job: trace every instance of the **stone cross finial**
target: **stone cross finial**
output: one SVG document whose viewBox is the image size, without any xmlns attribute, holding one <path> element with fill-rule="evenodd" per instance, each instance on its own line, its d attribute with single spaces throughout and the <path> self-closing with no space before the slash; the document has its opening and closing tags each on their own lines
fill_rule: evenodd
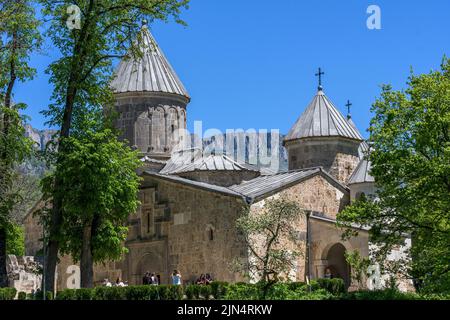
<svg viewBox="0 0 450 320">
<path fill-rule="evenodd" d="M 323 72 L 322 71 L 322 70 L 319 66 L 318 73 L 315 74 L 316 77 L 317 75 L 319 79 L 319 83 L 318 90 L 321 91 L 323 90 L 322 83 L 322 75 L 326 74 Z"/>
<path fill-rule="evenodd" d="M 347 107 L 347 112 L 348 110 L 347 117 L 349 119 L 351 119 L 351 110 L 352 102 L 351 104 L 350 100 L 348 100 L 346 105 Z"/>
</svg>

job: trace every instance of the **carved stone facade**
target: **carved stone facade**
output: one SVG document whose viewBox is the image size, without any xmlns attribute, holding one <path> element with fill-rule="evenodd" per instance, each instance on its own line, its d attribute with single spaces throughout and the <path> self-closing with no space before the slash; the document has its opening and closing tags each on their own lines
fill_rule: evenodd
<svg viewBox="0 0 450 320">
<path fill-rule="evenodd" d="M 118 118 L 116 121 L 116 127 L 120 130 L 122 139 L 128 141 L 130 145 L 136 148 L 144 154 L 156 159 L 169 159 L 173 148 L 181 138 L 183 132 L 186 128 L 186 107 L 188 102 L 187 98 L 177 95 L 162 93 L 125 93 L 116 95 L 116 110 L 118 114 Z"/>
<path fill-rule="evenodd" d="M 308 138 L 290 141 L 285 143 L 289 158 L 289 170 L 301 169 L 321 166 L 334 177 L 343 183 L 346 183 L 360 161 L 358 150 L 360 145 L 359 141 L 335 137 L 323 137 L 319 138 Z"/>
</svg>

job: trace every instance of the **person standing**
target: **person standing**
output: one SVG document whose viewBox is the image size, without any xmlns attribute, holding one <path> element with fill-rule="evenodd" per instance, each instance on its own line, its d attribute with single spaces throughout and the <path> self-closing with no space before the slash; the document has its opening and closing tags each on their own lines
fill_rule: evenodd
<svg viewBox="0 0 450 320">
<path fill-rule="evenodd" d="M 172 285 L 181 285 L 182 283 L 182 277 L 180 273 L 179 274 L 178 270 L 174 270 L 174 271 L 171 277 L 172 279 Z"/>
</svg>

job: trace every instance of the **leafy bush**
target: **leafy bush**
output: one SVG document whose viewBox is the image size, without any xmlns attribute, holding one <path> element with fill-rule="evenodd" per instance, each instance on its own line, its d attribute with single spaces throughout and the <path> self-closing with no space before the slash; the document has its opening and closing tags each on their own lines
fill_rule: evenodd
<svg viewBox="0 0 450 320">
<path fill-rule="evenodd" d="M 159 298 L 158 288 L 155 286 L 142 285 L 140 286 L 132 286 L 126 287 L 124 288 L 126 292 L 125 291 L 126 299 L 129 300 L 158 300 Z"/>
<path fill-rule="evenodd" d="M 17 290 L 14 288 L 0 288 L 0 300 L 14 300 L 15 296 L 16 296 Z"/>
<path fill-rule="evenodd" d="M 341 299 L 346 300 L 414 300 L 423 299 L 421 296 L 415 293 L 407 293 L 401 292 L 396 289 L 384 289 L 386 290 L 362 291 L 358 291 L 345 294 L 340 297 Z"/>
<path fill-rule="evenodd" d="M 215 281 L 210 284 L 211 288 L 211 293 L 214 298 L 218 300 L 223 298 L 226 294 L 228 285 L 228 283 L 224 282 Z"/>
<path fill-rule="evenodd" d="M 204 285 L 200 286 L 200 294 L 199 298 L 201 299 L 208 300 L 212 294 L 212 287 L 211 289 L 210 285 Z"/>
<path fill-rule="evenodd" d="M 200 293 L 200 286 L 198 285 L 188 285 L 185 290 L 185 293 L 188 299 L 190 300 L 194 300 L 199 299 Z"/>
<path fill-rule="evenodd" d="M 18 294 L 18 298 L 16 299 L 21 300 L 26 300 L 27 298 L 27 294 L 24 292 L 19 292 Z"/>
<path fill-rule="evenodd" d="M 234 284 L 230 284 L 227 288 L 227 291 L 224 297 L 224 300 L 257 300 L 259 299 L 261 294 L 260 289 L 257 285 L 244 283 L 238 283 Z"/>
<path fill-rule="evenodd" d="M 77 291 L 82 290 L 84 289 L 81 289 L 75 290 L 73 289 L 66 289 L 62 291 L 61 291 L 56 294 L 56 300 L 78 300 L 77 297 Z M 89 290 L 87 291 L 92 292 L 92 289 L 86 289 L 84 290 Z"/>
<path fill-rule="evenodd" d="M 321 288 L 326 290 L 332 294 L 337 295 L 342 294 L 346 292 L 345 284 L 343 280 L 344 279 L 337 278 L 333 278 L 335 279 L 317 279 L 317 282 Z"/>
<path fill-rule="evenodd" d="M 123 287 L 97 287 L 93 289 L 94 293 L 93 294 L 93 300 L 124 300 L 126 299 L 125 290 Z"/>
<path fill-rule="evenodd" d="M 214 283 L 210 285 L 189 285 L 185 287 L 169 285 L 151 286 L 107 287 L 99 287 L 92 289 L 65 290 L 58 293 L 56 299 L 61 300 L 182 300 L 185 294 L 189 300 L 208 299 L 212 296 L 216 299 L 231 300 L 257 300 L 262 298 L 262 284 L 236 283 L 238 284 Z M 347 293 L 343 292 L 343 281 L 317 281 L 313 280 L 308 286 L 304 283 L 277 283 L 269 287 L 266 296 L 266 300 L 420 300 L 449 300 L 450 296 L 446 295 L 422 295 L 415 293 L 403 293 L 394 289 L 390 289 L 374 291 L 359 291 Z M 10 301 L 15 295 L 15 289 L 0 289 L 0 299 L 4 299 L 6 291 Z"/>
</svg>

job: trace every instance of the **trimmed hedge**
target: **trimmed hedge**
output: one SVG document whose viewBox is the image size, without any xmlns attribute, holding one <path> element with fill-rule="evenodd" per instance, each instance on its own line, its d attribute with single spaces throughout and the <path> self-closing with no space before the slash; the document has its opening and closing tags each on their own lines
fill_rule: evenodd
<svg viewBox="0 0 450 320">
<path fill-rule="evenodd" d="M 15 296 L 16 296 L 17 290 L 14 288 L 0 288 L 0 300 L 14 300 Z"/>
<path fill-rule="evenodd" d="M 189 285 L 185 287 L 181 286 L 166 285 L 152 286 L 151 285 L 122 287 L 97 287 L 93 289 L 81 289 L 75 290 L 69 289 L 59 292 L 56 297 L 57 300 L 181 300 L 185 299 L 192 300 L 206 300 L 210 299 L 231 300 L 262 300 L 262 284 L 254 284 L 242 283 L 230 284 L 222 282 L 214 282 L 209 285 Z M 422 295 L 414 293 L 405 293 L 392 289 L 373 291 L 361 291 L 346 293 L 344 282 L 340 279 L 312 280 L 309 286 L 304 283 L 278 283 L 269 287 L 266 296 L 266 300 L 449 300 L 450 296 L 434 295 Z M 15 291 L 11 290 L 9 297 L 15 298 Z"/>
</svg>

